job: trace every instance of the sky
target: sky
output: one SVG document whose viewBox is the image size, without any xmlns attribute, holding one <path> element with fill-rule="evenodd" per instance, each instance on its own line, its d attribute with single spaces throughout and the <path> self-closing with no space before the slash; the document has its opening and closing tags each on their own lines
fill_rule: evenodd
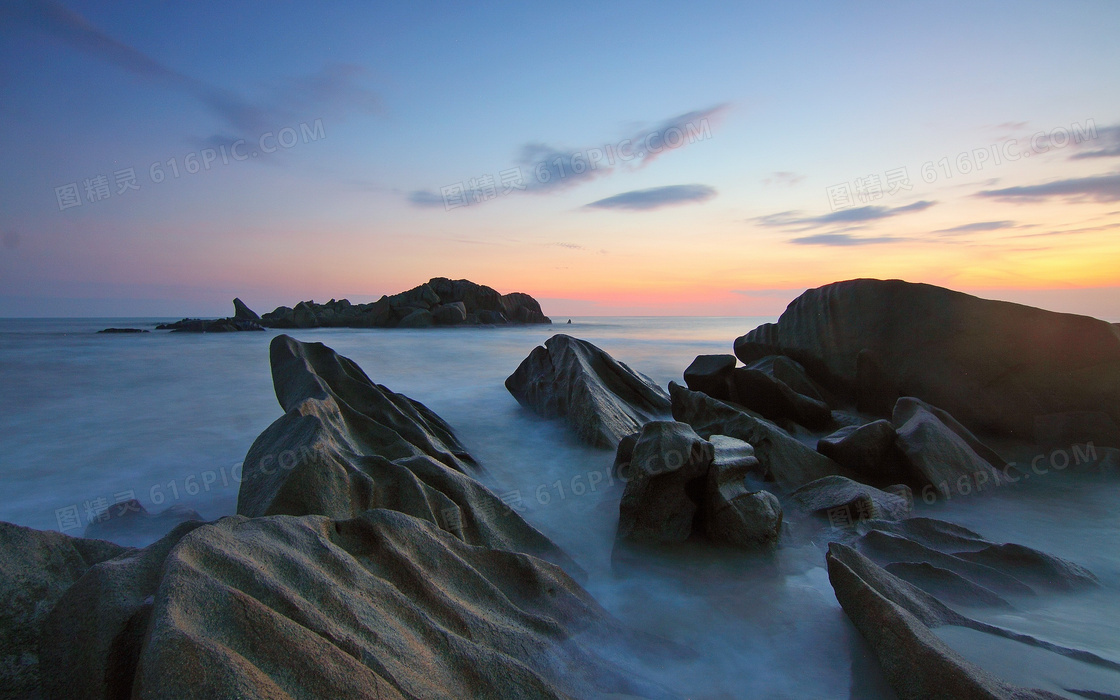
<svg viewBox="0 0 1120 700">
<path fill-rule="evenodd" d="M 1120 322 L 1120 2 L 755 3 L 430 3 L 58 2 L 3 0 L 0 17 L 0 316 L 225 316 L 235 295 L 259 312 L 309 299 L 367 302 L 443 275 L 534 295 L 550 315 L 776 315 L 804 289 L 856 277 L 901 278 Z"/>
</svg>

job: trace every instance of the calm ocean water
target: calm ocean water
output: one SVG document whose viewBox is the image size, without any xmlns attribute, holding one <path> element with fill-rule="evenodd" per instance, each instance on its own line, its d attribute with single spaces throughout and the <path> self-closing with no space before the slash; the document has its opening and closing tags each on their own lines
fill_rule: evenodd
<svg viewBox="0 0 1120 700">
<path fill-rule="evenodd" d="M 611 566 L 611 552 L 621 486 L 606 478 L 613 454 L 580 445 L 560 423 L 540 420 L 519 407 L 502 383 L 532 349 L 558 331 L 589 340 L 663 385 L 677 379 L 695 354 L 730 352 L 734 338 L 770 318 L 575 318 L 570 326 L 388 330 L 322 329 L 289 332 L 300 340 L 321 341 L 357 362 L 373 380 L 423 403 L 447 420 L 486 470 L 483 480 L 574 556 L 589 573 L 588 588 L 605 607 L 630 624 L 695 648 L 698 655 L 648 672 L 694 697 L 891 697 L 857 633 L 840 610 L 827 579 L 822 551 L 813 545 L 782 548 L 773 559 L 699 557 L 633 574 Z M 79 536 L 93 511 L 132 496 L 153 512 L 183 504 L 211 519 L 235 512 L 238 466 L 256 436 L 281 414 L 271 388 L 267 346 L 275 333 L 98 335 L 95 331 L 110 326 L 153 327 L 157 319 L 0 320 L 0 520 Z M 936 504 L 928 514 L 970 526 L 992 539 L 1035 546 L 1090 567 L 1105 583 L 1099 592 L 1042 598 L 1030 609 L 983 616 L 986 620 L 1120 659 L 1120 479 L 1057 473 L 987 495 Z M 1011 660 L 1021 681 L 1062 685 L 1084 671 Z M 949 641 L 969 654 L 994 653 L 990 646 L 962 635 Z"/>
</svg>

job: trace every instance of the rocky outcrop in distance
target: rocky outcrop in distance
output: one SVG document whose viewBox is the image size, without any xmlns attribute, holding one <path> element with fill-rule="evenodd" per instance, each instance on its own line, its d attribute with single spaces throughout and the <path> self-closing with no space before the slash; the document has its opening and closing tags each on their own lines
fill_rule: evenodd
<svg viewBox="0 0 1120 700">
<path fill-rule="evenodd" d="M 802 364 L 812 378 L 848 401 L 861 400 L 861 408 L 886 417 L 897 398 L 911 395 L 946 410 L 971 429 L 1031 439 L 1036 416 L 1074 411 L 1100 411 L 1120 423 L 1120 332 L 1114 324 L 1084 316 L 1052 312 L 1007 302 L 988 300 L 931 285 L 892 280 L 858 279 L 831 284 L 807 291 L 791 303 L 775 324 L 763 324 L 735 341 L 735 354 L 747 365 L 764 356 L 783 355 Z"/>
<path fill-rule="evenodd" d="M 451 280 L 447 278 L 435 278 L 408 291 L 389 296 L 383 296 L 375 302 L 354 305 L 344 298 L 317 305 L 314 301 L 304 301 L 291 308 L 282 306 L 260 317 L 260 325 L 281 329 L 298 329 L 323 327 L 378 328 L 419 328 L 423 327 L 490 324 L 551 324 L 551 319 L 544 315 L 539 303 L 530 295 L 516 292 L 503 295 L 490 287 L 465 280 Z"/>
<path fill-rule="evenodd" d="M 591 343 L 562 334 L 557 334 L 547 340 L 544 346 L 537 346 L 505 382 L 506 388 L 521 405 L 546 418 L 564 418 L 584 442 L 597 447 L 615 449 L 622 438 L 640 430 L 644 423 L 669 417 L 670 401 L 665 391 L 648 377 L 634 370 Z"/>
<path fill-rule="evenodd" d="M 166 330 L 174 332 L 201 333 L 219 333 L 245 331 L 264 331 L 256 314 L 249 310 L 238 297 L 233 300 L 235 312 L 234 316 L 221 319 L 212 320 L 188 318 L 172 323 L 156 325 L 156 330 Z"/>
</svg>

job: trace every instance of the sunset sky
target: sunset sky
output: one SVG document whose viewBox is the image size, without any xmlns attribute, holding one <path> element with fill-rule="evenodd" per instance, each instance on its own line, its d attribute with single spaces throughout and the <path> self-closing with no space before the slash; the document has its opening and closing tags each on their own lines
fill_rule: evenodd
<svg viewBox="0 0 1120 700">
<path fill-rule="evenodd" d="M 260 313 L 305 299 L 369 301 L 440 275 L 537 296 L 549 315 L 771 315 L 806 288 L 853 277 L 899 278 L 1120 320 L 1120 2 L 765 3 L 456 3 L 190 3 L 34 1 L 0 4 L 0 316 L 226 316 L 236 295 Z"/>
</svg>

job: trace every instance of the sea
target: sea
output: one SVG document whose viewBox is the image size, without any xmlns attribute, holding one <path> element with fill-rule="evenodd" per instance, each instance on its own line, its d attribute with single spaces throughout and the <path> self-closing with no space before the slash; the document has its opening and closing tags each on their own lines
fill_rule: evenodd
<svg viewBox="0 0 1120 700">
<path fill-rule="evenodd" d="M 575 317 L 546 326 L 472 327 L 421 329 L 321 329 L 286 331 L 300 340 L 322 342 L 355 361 L 374 381 L 423 403 L 445 419 L 484 469 L 478 478 L 570 554 L 586 572 L 585 586 L 606 609 L 629 626 L 674 641 L 683 652 L 643 672 L 690 698 L 894 698 L 874 657 L 835 599 L 825 568 L 824 548 L 832 529 L 765 554 L 706 551 L 671 556 L 643 567 L 621 566 L 612 554 L 622 485 L 609 475 L 614 453 L 582 445 L 562 422 L 541 419 L 519 406 L 502 384 L 533 348 L 559 332 L 592 342 L 663 386 L 678 380 L 696 354 L 731 353 L 734 338 L 773 318 Z M 155 332 L 159 319 L 0 319 L 0 520 L 79 536 L 100 510 L 133 497 L 154 513 L 175 505 L 190 508 L 209 520 L 235 513 L 241 462 L 257 435 L 282 414 L 271 385 L 268 345 L 277 331 L 206 334 Z M 1029 545 L 1084 565 L 1103 583 L 1089 592 L 1040 595 L 1009 610 L 962 609 L 973 617 L 1120 662 L 1120 473 L 1051 469 L 1031 480 L 915 505 L 919 514 L 960 523 L 995 541 Z M 950 628 L 937 634 L 961 654 L 1012 683 L 1043 688 L 1070 698 L 1120 696 L 1120 673 L 985 635 Z M 152 332 L 126 335 L 97 334 L 107 327 L 135 327 Z M 1107 695 L 1075 695 L 1071 687 Z"/>
</svg>

